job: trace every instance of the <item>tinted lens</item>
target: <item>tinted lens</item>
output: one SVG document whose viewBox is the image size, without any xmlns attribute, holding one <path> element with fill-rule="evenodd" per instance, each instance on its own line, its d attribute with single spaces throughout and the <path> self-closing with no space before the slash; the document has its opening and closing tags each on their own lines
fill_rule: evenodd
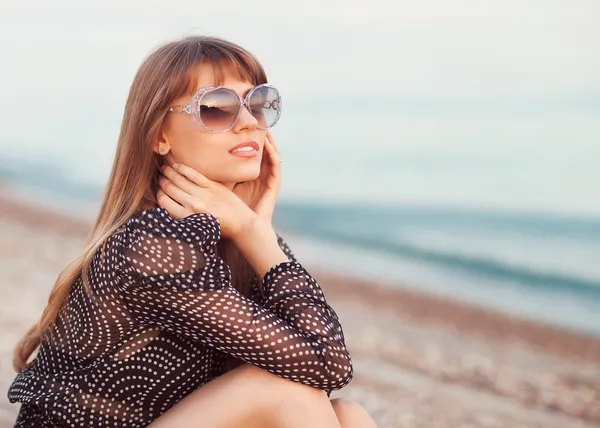
<svg viewBox="0 0 600 428">
<path fill-rule="evenodd" d="M 250 110 L 253 116 L 257 119 L 259 128 L 263 128 L 264 129 L 272 127 L 278 120 L 281 112 L 281 99 L 279 93 L 275 88 L 266 86 L 259 86 L 253 92 L 249 100 Z"/>
<path fill-rule="evenodd" d="M 225 130 L 231 127 L 235 121 L 239 112 L 240 102 L 238 96 L 231 90 L 224 88 L 220 88 L 206 93 L 199 100 L 199 106 L 200 120 L 205 127 L 216 131 Z"/>
</svg>

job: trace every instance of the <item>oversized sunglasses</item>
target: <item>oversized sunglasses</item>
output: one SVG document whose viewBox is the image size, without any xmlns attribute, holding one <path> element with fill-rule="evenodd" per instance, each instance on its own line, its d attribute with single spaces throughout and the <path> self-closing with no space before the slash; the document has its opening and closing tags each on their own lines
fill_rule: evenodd
<svg viewBox="0 0 600 428">
<path fill-rule="evenodd" d="M 182 114 L 188 114 L 192 116 L 192 120 L 199 125 L 201 129 L 211 132 L 224 132 L 232 129 L 240 115 L 242 107 L 246 107 L 253 117 L 257 120 L 259 129 L 268 129 L 274 126 L 281 116 L 281 97 L 279 91 L 273 86 L 269 84 L 261 84 L 251 89 L 243 100 L 233 89 L 220 86 L 205 87 L 198 90 L 193 97 L 190 104 L 186 106 L 178 105 L 172 107 L 167 111 Z"/>
</svg>

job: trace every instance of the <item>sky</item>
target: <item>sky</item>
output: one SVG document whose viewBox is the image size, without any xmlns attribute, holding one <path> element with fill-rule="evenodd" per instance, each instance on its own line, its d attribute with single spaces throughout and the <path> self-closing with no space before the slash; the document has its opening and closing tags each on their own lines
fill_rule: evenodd
<svg viewBox="0 0 600 428">
<path fill-rule="evenodd" d="M 107 0 L 102 2 L 24 0 L 19 2 L 0 0 L 0 152 L 7 156 L 65 163 L 65 156 L 76 165 L 68 165 L 80 179 L 102 181 L 111 163 L 126 96 L 135 72 L 146 55 L 159 44 L 190 34 L 208 34 L 228 38 L 255 53 L 266 69 L 270 79 L 284 95 L 284 105 L 348 109 L 348 118 L 309 116 L 311 130 L 289 107 L 276 131 L 285 131 L 289 140 L 280 143 L 299 165 L 288 164 L 287 193 L 299 194 L 313 191 L 303 179 L 305 165 L 311 163 L 325 173 L 337 150 L 355 151 L 346 160 L 352 165 L 370 164 L 369 181 L 364 174 L 317 176 L 315 187 L 329 182 L 327 197 L 360 186 L 376 196 L 375 183 L 388 177 L 391 170 L 378 167 L 380 158 L 397 159 L 397 200 L 478 202 L 519 207 L 572 207 L 576 212 L 600 214 L 600 200 L 594 197 L 598 178 L 596 161 L 600 156 L 600 3 L 596 0 L 374 0 L 363 2 L 334 0 L 278 1 L 156 1 Z M 372 101 L 389 114 L 375 124 L 361 124 L 358 112 Z M 316 159 L 312 151 L 322 149 L 320 138 L 328 144 L 329 156 Z M 389 189 L 382 189 L 379 199 L 390 198 Z"/>
<path fill-rule="evenodd" d="M 26 0 L 0 4 L 0 38 L 2 45 L 4 82 L 13 81 L 17 84 L 3 85 L 0 94 L 14 98 L 28 89 L 23 86 L 35 82 L 49 93 L 67 80 L 85 73 L 100 89 L 121 92 L 148 51 L 164 41 L 190 33 L 208 33 L 230 38 L 246 46 L 261 58 L 272 76 L 291 93 L 300 95 L 314 86 L 333 93 L 376 91 L 404 95 L 462 97 L 500 96 L 517 94 L 544 97 L 576 94 L 581 97 L 600 93 L 600 3 L 593 0 L 555 1 L 483 0 L 376 0 L 365 2 L 330 0 L 309 0 L 299 3 L 259 0 L 253 1 L 231 0 L 224 2 L 180 1 L 144 1 L 110 0 L 96 3 L 64 0 L 51 2 Z M 72 53 L 74 64 L 52 63 L 53 52 L 68 48 Z M 51 73 L 59 67 L 65 71 L 46 83 L 40 75 Z M 15 58 L 38 64 L 27 71 Z M 115 45 L 111 51 L 95 50 L 108 44 Z"/>
</svg>

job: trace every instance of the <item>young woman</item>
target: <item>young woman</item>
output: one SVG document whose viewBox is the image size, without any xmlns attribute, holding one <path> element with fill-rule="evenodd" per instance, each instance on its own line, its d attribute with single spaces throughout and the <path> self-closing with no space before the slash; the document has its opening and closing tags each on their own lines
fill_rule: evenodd
<svg viewBox="0 0 600 428">
<path fill-rule="evenodd" d="M 191 37 L 161 46 L 144 61 L 135 78 L 127 102 L 115 159 L 99 214 L 83 254 L 60 274 L 39 322 L 25 335 L 15 349 L 14 365 L 18 373 L 8 392 L 9 401 L 22 403 L 16 426 L 21 427 L 328 427 L 374 427 L 374 422 L 360 406 L 350 401 L 329 400 L 329 393 L 350 383 L 354 372 L 338 317 L 326 301 L 319 285 L 294 257 L 287 245 L 273 230 L 271 220 L 280 185 L 280 153 L 269 130 L 281 115 L 281 95 L 268 82 L 263 68 L 249 52 L 230 42 L 210 37 Z M 27 361 L 39 346 L 36 357 Z"/>
</svg>

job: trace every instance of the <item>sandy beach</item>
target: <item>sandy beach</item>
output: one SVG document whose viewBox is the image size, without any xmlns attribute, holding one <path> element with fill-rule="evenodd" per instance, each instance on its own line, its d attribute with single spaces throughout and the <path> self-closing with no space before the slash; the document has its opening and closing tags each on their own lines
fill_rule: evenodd
<svg viewBox="0 0 600 428">
<path fill-rule="evenodd" d="M 600 339 L 505 315 L 486 309 L 385 284 L 339 276 L 307 266 L 323 286 L 327 298 L 340 316 L 355 365 L 355 378 L 350 385 L 331 396 L 352 398 L 363 404 L 382 427 L 535 427 L 556 428 L 600 426 Z M 14 197 L 5 189 L 0 189 L 0 292 L 2 296 L 0 347 L 0 389 L 4 392 L 0 404 L 0 428 L 12 427 L 19 407 L 8 402 L 6 392 L 14 374 L 11 367 L 12 349 L 16 341 L 41 313 L 56 276 L 80 251 L 90 226 L 90 222 L 50 212 Z"/>
</svg>

